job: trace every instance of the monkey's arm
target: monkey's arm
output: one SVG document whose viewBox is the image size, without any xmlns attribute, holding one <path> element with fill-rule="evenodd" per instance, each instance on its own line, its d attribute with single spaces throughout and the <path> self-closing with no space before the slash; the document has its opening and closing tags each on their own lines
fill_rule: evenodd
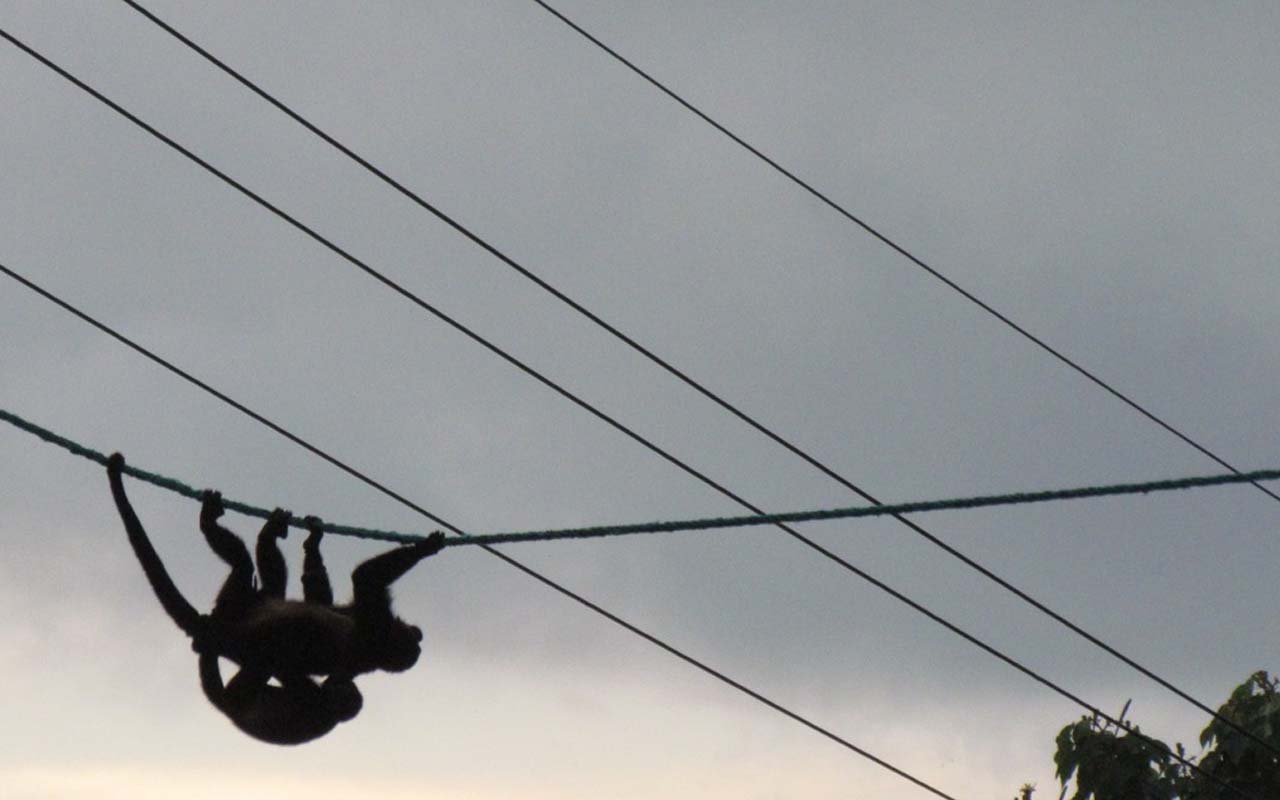
<svg viewBox="0 0 1280 800">
<path fill-rule="evenodd" d="M 184 632 L 194 637 L 202 627 L 201 616 L 182 595 L 170 578 L 161 560 L 152 545 L 125 493 L 122 481 L 124 457 L 116 452 L 109 458 L 107 470 L 112 495 L 125 527 L 129 541 L 153 590 L 165 611 Z"/>
<path fill-rule="evenodd" d="M 253 573 L 253 563 L 242 541 L 233 533 L 219 524 L 217 520 L 224 514 L 224 508 L 221 493 L 213 490 L 205 490 L 202 495 L 202 503 L 199 521 L 200 529 L 208 544 L 215 554 L 234 570 L 239 569 L 247 569 L 251 577 Z"/>
<path fill-rule="evenodd" d="M 354 604 L 357 609 L 389 606 L 388 587 L 423 559 L 441 551 L 445 536 L 437 531 L 423 541 L 397 548 L 363 562 L 352 573 Z"/>
<path fill-rule="evenodd" d="M 320 550 L 320 544 L 323 533 L 322 521 L 316 517 L 310 516 L 304 519 L 311 533 L 303 544 L 304 556 L 302 579 L 305 602 L 329 606 L 333 606 L 333 593 L 329 577 Z"/>
</svg>

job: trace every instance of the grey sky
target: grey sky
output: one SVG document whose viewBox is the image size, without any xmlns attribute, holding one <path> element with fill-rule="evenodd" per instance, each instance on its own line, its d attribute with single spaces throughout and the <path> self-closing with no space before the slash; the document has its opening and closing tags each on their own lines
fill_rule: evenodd
<svg viewBox="0 0 1280 800">
<path fill-rule="evenodd" d="M 1218 468 L 831 212 L 529 3 L 229 4 L 154 2 L 150 8 L 554 285 L 885 501 L 1216 472 Z M 1276 466 L 1279 183 L 1276 9 L 1270 4 L 563 3 L 567 14 L 925 260 L 1242 468 Z M 8 428 L 1 431 L 0 599 L 7 642 L 0 655 L 0 780 L 24 797 L 172 796 L 172 790 L 332 798 L 376 790 L 385 797 L 925 797 L 921 791 L 699 674 L 478 552 L 447 551 L 403 580 L 396 602 L 428 632 L 428 657 L 408 674 L 368 678 L 364 714 L 317 744 L 285 752 L 243 738 L 200 697 L 190 648 L 157 607 L 123 538 L 100 470 Z M 736 512 L 740 510 L 325 251 L 5 43 L 0 48 L 0 261 L 445 518 L 472 532 Z M 532 566 L 959 798 L 1008 797 L 1027 779 L 1052 796 L 1052 735 L 1081 711 L 772 530 L 511 548 Z M 756 503 L 774 510 L 853 503 L 857 499 L 620 345 L 295 125 L 120 3 L 0 3 L 0 25 L 483 336 Z M 1274 667 L 1277 505 L 1254 488 L 929 515 L 923 525 L 1190 692 L 1214 704 L 1253 670 Z M 0 406 L 103 450 L 246 501 L 377 527 L 428 530 L 431 525 L 8 281 L 0 282 Z M 1035 614 L 891 521 L 864 520 L 805 526 L 824 545 L 1091 701 L 1115 711 L 1130 697 L 1145 731 L 1192 745 L 1204 720 L 1193 710 Z M 188 598 L 207 604 L 223 573 L 198 536 L 193 503 L 131 483 L 135 505 Z M 336 577 L 380 546 L 334 539 L 328 546 Z"/>
</svg>

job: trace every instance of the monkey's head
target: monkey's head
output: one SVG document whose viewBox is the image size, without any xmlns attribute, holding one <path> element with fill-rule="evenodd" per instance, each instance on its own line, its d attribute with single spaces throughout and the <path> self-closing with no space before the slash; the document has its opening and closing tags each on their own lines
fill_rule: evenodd
<svg viewBox="0 0 1280 800">
<path fill-rule="evenodd" d="M 392 672 L 402 672 L 415 665 L 421 653 L 422 632 L 417 626 L 411 625 L 397 618 L 393 618 L 382 632 L 377 660 L 379 668 Z"/>
</svg>

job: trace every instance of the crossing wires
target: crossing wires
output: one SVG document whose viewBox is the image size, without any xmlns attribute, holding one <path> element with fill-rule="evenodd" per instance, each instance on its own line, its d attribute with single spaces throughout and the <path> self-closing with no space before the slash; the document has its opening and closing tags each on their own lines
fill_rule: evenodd
<svg viewBox="0 0 1280 800">
<path fill-rule="evenodd" d="M 1054 358 L 1081 375 L 1146 418 L 1228 470 L 1240 475 L 1239 470 L 1224 459 L 1116 388 L 1097 375 L 1029 331 L 915 255 L 861 218 L 728 128 L 543 0 L 532 1 L 598 48 L 803 190 L 954 291 Z M 1255 487 L 1279 502 L 1280 496 L 1258 482 Z"/>
<path fill-rule="evenodd" d="M 0 36 L 37 61 L 222 181 L 344 260 L 353 265 L 551 389 L 754 514 L 764 514 L 763 510 L 708 477 L 557 384 L 398 284 L 192 152 L 6 31 L 0 28 Z M 779 528 L 801 543 L 904 604 L 1058 694 L 1085 709 L 1097 717 L 1119 725 L 1119 721 L 1008 655 L 988 644 L 788 526 L 777 524 Z M 1190 769 L 1200 772 L 1193 762 L 1177 754 L 1177 759 Z"/>
<path fill-rule="evenodd" d="M 485 552 L 547 587 L 628 631 L 682 661 L 831 741 L 945 800 L 957 800 L 953 796 L 866 750 L 680 649 L 526 565 L 522 562 L 489 545 L 480 545 Z M 465 531 L 281 426 L 91 316 L 1 263 L 0 272 L 57 306 L 190 384 L 393 500 L 447 529 L 456 536 L 467 536 Z M 14 41 L 5 30 L 0 29 L 0 37 Z"/>
<path fill-rule="evenodd" d="M 705 398 L 867 502 L 881 507 L 881 500 L 733 404 L 563 292 L 403 184 L 156 15 L 134 0 L 121 1 L 197 54 L 422 209 L 430 213 L 513 270 Z M 1234 722 L 1220 716 L 1216 710 L 950 544 L 902 514 L 892 514 L 896 520 L 917 535 L 1099 650 L 1104 652 L 1206 714 L 1280 755 L 1280 751 Z M 914 262 L 1054 354 L 1059 354 L 995 311 L 828 198 L 670 90 L 544 2 L 535 0 L 539 5 L 737 143 Z M 759 515 L 763 513 L 658 449 L 562 390 L 566 397 L 677 466 Z M 1125 401 L 1134 404 L 1084 370 L 1076 368 Z M 1238 476 L 1244 473 L 1218 458 L 1220 464 Z M 788 529 L 782 529 L 813 547 L 813 542 Z M 848 568 L 846 563 L 818 547 L 818 551 Z M 1270 495 L 1270 491 L 1256 481 L 1252 484 Z"/>
</svg>

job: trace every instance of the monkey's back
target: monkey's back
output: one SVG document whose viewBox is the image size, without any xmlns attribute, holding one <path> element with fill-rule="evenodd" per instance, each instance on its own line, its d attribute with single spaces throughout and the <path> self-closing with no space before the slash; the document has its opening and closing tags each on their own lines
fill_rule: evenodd
<svg viewBox="0 0 1280 800">
<path fill-rule="evenodd" d="M 225 645 L 223 656 L 242 664 L 251 663 L 278 676 L 295 675 L 328 675 L 350 671 L 352 652 L 352 637 L 355 627 L 351 617 L 331 607 L 285 599 L 263 598 L 243 618 L 226 624 L 221 637 Z"/>
</svg>

